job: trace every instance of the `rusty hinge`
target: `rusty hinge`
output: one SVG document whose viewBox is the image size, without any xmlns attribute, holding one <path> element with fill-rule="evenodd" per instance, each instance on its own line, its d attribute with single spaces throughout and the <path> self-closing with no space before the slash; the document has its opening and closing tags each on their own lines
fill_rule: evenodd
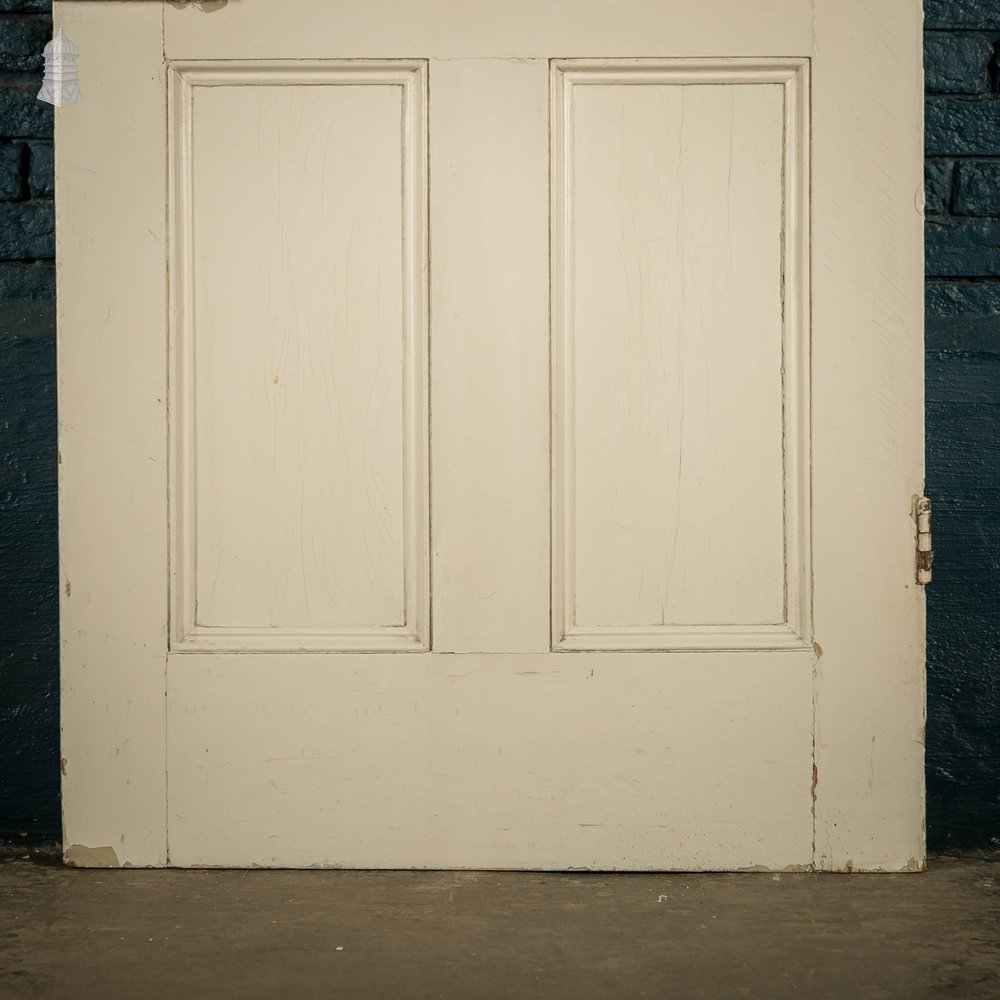
<svg viewBox="0 0 1000 1000">
<path fill-rule="evenodd" d="M 931 583 L 933 556 L 931 519 L 932 505 L 929 499 L 921 496 L 915 498 L 914 507 L 914 515 L 916 523 L 916 579 L 918 584 L 925 585 Z"/>
</svg>

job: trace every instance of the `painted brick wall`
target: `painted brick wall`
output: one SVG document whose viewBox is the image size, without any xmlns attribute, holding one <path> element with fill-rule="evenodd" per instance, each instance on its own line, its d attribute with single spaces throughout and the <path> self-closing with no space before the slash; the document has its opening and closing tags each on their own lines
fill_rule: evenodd
<svg viewBox="0 0 1000 1000">
<path fill-rule="evenodd" d="M 927 382 L 928 493 L 936 503 L 936 580 L 929 590 L 928 836 L 931 849 L 1000 847 L 1000 103 L 1000 0 L 926 0 L 927 140 Z M 36 101 L 42 48 L 50 32 L 49 0 L 0 0 L 0 839 L 55 839 L 58 835 L 58 650 L 55 461 L 55 384 L 51 110 Z"/>
<path fill-rule="evenodd" d="M 937 849 L 1000 847 L 1000 71 L 1000 0 L 925 0 L 926 139 L 927 407 L 927 494 L 935 501 L 935 579 L 928 591 L 928 840 Z"/>
<path fill-rule="evenodd" d="M 51 35 L 50 0 L 0 0 L 0 839 L 55 840 L 59 834 L 57 517 L 56 512 L 56 420 L 52 110 L 35 99 L 40 80 L 43 46 Z"/>
</svg>

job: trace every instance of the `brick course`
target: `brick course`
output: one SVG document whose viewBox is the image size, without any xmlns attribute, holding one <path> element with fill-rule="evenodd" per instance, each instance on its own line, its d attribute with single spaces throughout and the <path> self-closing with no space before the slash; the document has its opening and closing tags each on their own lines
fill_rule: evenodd
<svg viewBox="0 0 1000 1000">
<path fill-rule="evenodd" d="M 955 215 L 984 217 L 993 216 L 1000 216 L 1000 160 L 980 162 L 964 162 L 959 164 L 951 209 Z"/>
<path fill-rule="evenodd" d="M 980 95 L 989 93 L 991 85 L 990 65 L 993 59 L 995 49 L 993 40 L 989 35 L 974 33 L 939 32 L 927 32 L 924 46 L 925 88 L 928 93 L 947 94 Z"/>
</svg>

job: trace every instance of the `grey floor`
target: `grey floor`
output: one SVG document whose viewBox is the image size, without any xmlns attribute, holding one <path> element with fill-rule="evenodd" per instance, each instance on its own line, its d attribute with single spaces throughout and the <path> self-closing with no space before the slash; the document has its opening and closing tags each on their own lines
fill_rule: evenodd
<svg viewBox="0 0 1000 1000">
<path fill-rule="evenodd" d="M 0 996 L 69 998 L 300 998 L 512 998 L 767 998 L 1000 998 L 1000 859 L 933 859 L 928 873 L 908 875 L 717 874 L 613 875 L 441 872 L 71 870 L 37 857 L 0 863 Z"/>
</svg>

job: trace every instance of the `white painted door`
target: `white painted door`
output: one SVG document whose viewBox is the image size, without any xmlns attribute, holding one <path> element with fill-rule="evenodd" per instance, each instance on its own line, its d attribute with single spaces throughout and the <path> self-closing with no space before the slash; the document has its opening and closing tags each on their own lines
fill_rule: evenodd
<svg viewBox="0 0 1000 1000">
<path fill-rule="evenodd" d="M 572 2 L 233 0 L 227 4 L 57 3 L 56 18 L 79 47 L 84 103 L 60 111 L 57 124 L 62 495 L 64 792 L 66 857 L 74 864 L 632 869 L 910 869 L 922 866 L 923 597 L 914 580 L 913 496 L 922 492 L 920 21 L 917 0 L 755 0 Z"/>
</svg>

